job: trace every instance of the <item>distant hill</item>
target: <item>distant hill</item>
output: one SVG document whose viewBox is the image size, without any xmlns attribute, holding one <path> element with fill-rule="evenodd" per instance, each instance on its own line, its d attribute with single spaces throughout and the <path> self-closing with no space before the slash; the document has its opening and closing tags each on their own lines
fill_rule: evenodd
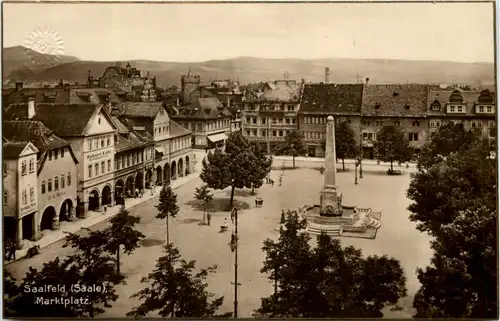
<svg viewBox="0 0 500 321">
<path fill-rule="evenodd" d="M 288 70 L 290 78 L 298 80 L 303 78 L 308 81 L 319 82 L 324 80 L 324 67 L 330 67 L 330 83 L 354 83 L 358 80 L 363 81 L 368 77 L 371 83 L 436 83 L 459 84 L 490 85 L 494 83 L 494 65 L 490 63 L 465 63 L 434 61 L 391 60 L 377 59 L 317 59 L 313 60 L 293 59 L 272 59 L 248 57 L 237 57 L 237 58 L 190 63 L 168 62 L 141 60 L 130 61 L 131 65 L 141 70 L 148 71 L 157 77 L 158 86 L 180 85 L 180 76 L 187 72 L 190 66 L 192 71 L 201 75 L 203 81 L 207 82 L 211 79 L 221 79 L 226 78 L 239 79 L 241 83 L 264 81 L 272 79 L 281 79 L 285 70 Z M 86 83 L 88 70 L 92 71 L 94 78 L 100 77 L 106 68 L 116 62 L 81 61 L 74 57 L 64 56 L 58 64 L 49 68 L 38 68 L 32 64 L 19 47 L 4 48 L 4 84 L 11 84 L 17 81 L 22 81 L 28 84 L 53 84 L 61 79 L 72 82 Z"/>
<path fill-rule="evenodd" d="M 3 65 L 3 74 L 4 84 L 14 82 L 18 79 L 22 80 L 26 79 L 35 78 L 46 69 L 63 64 L 79 61 L 79 59 L 75 57 L 62 55 L 54 56 L 40 53 L 21 46 L 16 46 L 14 47 L 4 48 L 2 53 Z M 14 74 L 14 79 L 10 76 Z"/>
</svg>

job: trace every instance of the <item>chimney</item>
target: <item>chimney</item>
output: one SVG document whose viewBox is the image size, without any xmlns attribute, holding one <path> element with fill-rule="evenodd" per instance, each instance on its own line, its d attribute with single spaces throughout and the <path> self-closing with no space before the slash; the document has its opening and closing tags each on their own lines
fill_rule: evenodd
<svg viewBox="0 0 500 321">
<path fill-rule="evenodd" d="M 21 82 L 16 82 L 15 86 L 16 90 L 17 91 L 21 91 L 19 90 L 23 89 L 23 83 Z"/>
<path fill-rule="evenodd" d="M 365 80 L 365 84 L 368 85 L 369 84 L 369 80 L 368 76 Z"/>
<path fill-rule="evenodd" d="M 329 84 L 330 76 L 330 72 L 329 67 L 326 67 L 325 70 L 325 84 Z"/>
<path fill-rule="evenodd" d="M 176 106 L 179 107 L 180 105 L 179 97 L 177 95 L 176 102 Z"/>
<path fill-rule="evenodd" d="M 226 107 L 230 107 L 230 98 L 228 95 L 226 98 Z"/>
<path fill-rule="evenodd" d="M 28 119 L 32 119 L 35 115 L 35 103 L 34 98 L 29 98 L 28 103 Z"/>
<path fill-rule="evenodd" d="M 69 91 L 70 89 L 70 84 L 64 84 L 63 89 L 64 87 L 64 91 Z"/>
</svg>

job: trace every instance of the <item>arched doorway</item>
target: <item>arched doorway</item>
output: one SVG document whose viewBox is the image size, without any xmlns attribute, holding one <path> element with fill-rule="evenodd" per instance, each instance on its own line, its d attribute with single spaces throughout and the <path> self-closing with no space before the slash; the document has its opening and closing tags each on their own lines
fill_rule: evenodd
<svg viewBox="0 0 500 321">
<path fill-rule="evenodd" d="M 117 181 L 115 185 L 115 200 L 116 204 L 124 204 L 123 199 L 124 201 L 124 183 L 121 179 Z"/>
<path fill-rule="evenodd" d="M 138 171 L 135 178 L 135 188 L 141 190 L 144 188 L 143 181 L 144 176 L 142 172 L 143 171 Z"/>
<path fill-rule="evenodd" d="M 173 161 L 171 165 L 171 179 L 174 180 L 177 178 L 177 165 L 175 161 Z"/>
<path fill-rule="evenodd" d="M 103 188 L 102 193 L 102 205 L 110 205 L 111 203 L 111 187 L 108 185 L 107 185 Z"/>
<path fill-rule="evenodd" d="M 148 169 L 146 172 L 145 183 L 145 187 L 147 188 L 151 188 L 152 178 L 152 173 L 151 169 Z"/>
<path fill-rule="evenodd" d="M 97 211 L 99 208 L 99 193 L 97 190 L 93 190 L 89 195 L 88 204 L 88 210 L 91 211 Z"/>
<path fill-rule="evenodd" d="M 185 158 L 186 168 L 185 173 L 186 171 L 186 175 L 190 174 L 190 161 L 189 156 L 186 156 Z"/>
<path fill-rule="evenodd" d="M 157 166 L 156 171 L 156 185 L 161 185 L 162 181 L 162 168 L 161 166 Z"/>
<path fill-rule="evenodd" d="M 59 219 L 60 223 L 62 221 L 69 221 L 70 215 L 73 210 L 73 206 L 72 201 L 71 199 L 66 199 L 62 204 L 60 210 Z"/>
<path fill-rule="evenodd" d="M 163 172 L 164 174 L 164 180 L 165 184 L 169 185 L 170 183 L 170 170 L 168 162 L 167 164 L 165 164 Z"/>
<path fill-rule="evenodd" d="M 129 196 L 133 195 L 134 191 L 134 179 L 131 175 L 127 177 L 125 184 L 125 190 L 126 190 L 125 194 L 128 196 Z M 129 192 L 130 194 L 130 195 L 128 194 Z"/>
<path fill-rule="evenodd" d="M 184 176 L 183 160 L 181 157 L 178 161 L 178 176 L 180 177 Z"/>
<path fill-rule="evenodd" d="M 52 206 L 48 206 L 44 211 L 42 217 L 40 225 L 40 231 L 52 229 L 53 225 L 53 221 L 56 216 L 56 211 L 54 207 Z"/>
</svg>

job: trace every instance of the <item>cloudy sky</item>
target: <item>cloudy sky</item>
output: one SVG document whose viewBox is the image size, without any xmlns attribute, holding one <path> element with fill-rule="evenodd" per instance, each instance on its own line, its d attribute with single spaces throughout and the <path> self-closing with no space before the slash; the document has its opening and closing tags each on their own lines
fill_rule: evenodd
<svg viewBox="0 0 500 321">
<path fill-rule="evenodd" d="M 45 34 L 46 41 L 59 42 L 60 49 L 67 55 L 73 55 L 85 60 L 102 60 L 107 61 L 141 59 L 165 61 L 199 61 L 244 56 L 275 58 L 371 58 L 462 61 L 467 62 L 494 62 L 493 7 L 492 3 L 386 3 L 256 4 L 165 4 L 35 4 L 4 4 L 3 25 L 4 47 L 25 45 L 30 33 L 37 30 L 55 30 Z"/>
</svg>

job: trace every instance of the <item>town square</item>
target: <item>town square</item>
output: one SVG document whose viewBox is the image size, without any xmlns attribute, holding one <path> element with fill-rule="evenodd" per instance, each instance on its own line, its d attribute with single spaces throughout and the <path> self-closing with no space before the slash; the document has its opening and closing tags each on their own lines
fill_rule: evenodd
<svg viewBox="0 0 500 321">
<path fill-rule="evenodd" d="M 3 317 L 8 318 L 348 318 L 498 318 L 498 142 L 494 3 L 442 3 L 328 2 L 170 3 L 112 2 L 99 0 L 91 3 L 3 2 L 2 165 Z"/>
</svg>

